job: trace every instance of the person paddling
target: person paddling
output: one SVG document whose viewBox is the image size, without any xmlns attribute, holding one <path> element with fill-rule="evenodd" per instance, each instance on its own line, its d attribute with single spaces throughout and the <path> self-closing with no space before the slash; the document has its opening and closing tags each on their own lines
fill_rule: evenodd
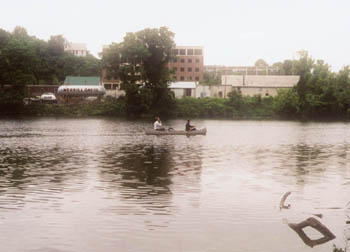
<svg viewBox="0 0 350 252">
<path fill-rule="evenodd" d="M 186 126 L 185 127 L 186 131 L 191 131 L 196 130 L 196 127 L 195 126 L 190 124 L 190 120 L 187 120 Z"/>
<path fill-rule="evenodd" d="M 164 131 L 165 129 L 162 125 L 161 121 L 159 117 L 156 117 L 156 121 L 154 123 L 154 130 L 160 131 Z"/>
</svg>

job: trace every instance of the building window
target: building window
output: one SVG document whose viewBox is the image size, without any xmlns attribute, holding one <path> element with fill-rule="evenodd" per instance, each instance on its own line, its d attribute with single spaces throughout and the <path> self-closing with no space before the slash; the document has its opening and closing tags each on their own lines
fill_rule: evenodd
<svg viewBox="0 0 350 252">
<path fill-rule="evenodd" d="M 186 60 L 182 58 L 180 61 L 182 63 L 186 62 L 184 61 Z"/>
<path fill-rule="evenodd" d="M 177 63 L 177 59 L 173 59 L 172 61 L 173 63 Z"/>
<path fill-rule="evenodd" d="M 267 93 L 265 93 L 265 96 L 269 96 L 269 94 Z"/>
<path fill-rule="evenodd" d="M 111 84 L 104 84 L 104 88 L 107 90 L 111 90 Z"/>
<path fill-rule="evenodd" d="M 177 71 L 177 67 L 174 67 L 173 70 L 175 73 Z"/>
<path fill-rule="evenodd" d="M 192 68 L 190 66 L 188 69 L 188 72 L 192 72 Z"/>
<path fill-rule="evenodd" d="M 188 80 L 191 80 L 192 82 L 192 76 L 190 76 L 189 75 Z"/>
<path fill-rule="evenodd" d="M 195 55 L 202 55 L 202 49 L 195 49 Z"/>
<path fill-rule="evenodd" d="M 195 60 L 196 63 L 200 63 L 200 60 L 198 59 Z"/>
<path fill-rule="evenodd" d="M 178 53 L 178 49 L 172 49 L 172 54 L 174 55 L 178 55 L 179 51 Z"/>
<path fill-rule="evenodd" d="M 186 49 L 180 49 L 180 55 L 186 55 Z"/>
<path fill-rule="evenodd" d="M 184 76 L 181 76 L 180 79 L 182 81 L 184 81 Z"/>
<path fill-rule="evenodd" d="M 193 49 L 187 49 L 187 55 L 194 55 Z"/>
<path fill-rule="evenodd" d="M 195 78 L 196 81 L 199 81 L 199 77 L 197 75 Z"/>
<path fill-rule="evenodd" d="M 188 59 L 188 63 L 192 63 L 192 59 Z"/>
<path fill-rule="evenodd" d="M 199 72 L 199 68 L 195 68 L 195 72 Z"/>
<path fill-rule="evenodd" d="M 185 69 L 182 67 L 180 69 L 181 72 L 184 72 Z"/>
</svg>

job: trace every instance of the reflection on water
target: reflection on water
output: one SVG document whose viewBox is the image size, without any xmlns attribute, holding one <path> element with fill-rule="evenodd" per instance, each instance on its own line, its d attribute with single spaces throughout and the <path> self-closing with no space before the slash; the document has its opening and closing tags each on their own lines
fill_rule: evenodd
<svg viewBox="0 0 350 252">
<path fill-rule="evenodd" d="M 310 251 L 297 234 L 281 221 L 286 218 L 291 223 L 300 223 L 307 220 L 312 216 L 322 216 L 322 224 L 334 233 L 335 239 L 314 247 L 314 251 L 332 251 L 333 244 L 342 249 L 347 246 L 346 232 L 349 228 L 347 221 L 350 181 L 349 150 L 350 123 L 314 123 L 243 121 L 198 121 L 193 123 L 208 130 L 207 136 L 147 136 L 143 134 L 144 130 L 153 126 L 151 122 L 131 122 L 120 120 L 98 119 L 25 119 L 25 120 L 0 120 L 0 242 L 2 251 L 88 251 L 210 251 Z M 288 191 L 292 192 L 287 198 L 292 207 L 280 209 L 279 203 L 282 195 Z M 175 128 L 183 128 L 183 120 L 164 122 Z M 305 226 L 304 233 L 311 241 L 319 239 Z"/>
<path fill-rule="evenodd" d="M 171 206 L 171 193 L 169 186 L 171 183 L 171 174 L 172 166 L 171 155 L 166 146 L 161 147 L 141 145 L 125 146 L 117 149 L 103 150 L 102 155 L 103 165 L 100 172 L 101 179 L 104 183 L 108 183 L 108 189 L 112 191 L 118 191 L 123 199 L 129 202 L 134 202 L 143 206 L 148 210 L 158 210 L 157 214 L 167 214 Z M 119 210 L 124 214 L 142 214 L 142 210 L 136 213 L 131 211 L 126 207 Z"/>
<path fill-rule="evenodd" d="M 315 246 L 323 244 L 335 238 L 334 234 L 325 226 L 319 221 L 313 217 L 311 217 L 299 223 L 288 223 L 289 227 L 295 231 L 303 241 L 305 244 L 312 248 Z M 312 239 L 305 233 L 303 229 L 310 226 L 319 232 L 324 236 L 320 237 L 322 238 Z"/>
</svg>

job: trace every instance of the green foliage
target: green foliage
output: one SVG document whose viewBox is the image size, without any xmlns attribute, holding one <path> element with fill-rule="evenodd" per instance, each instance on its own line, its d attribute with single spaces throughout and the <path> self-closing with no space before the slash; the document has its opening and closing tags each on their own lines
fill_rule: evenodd
<svg viewBox="0 0 350 252">
<path fill-rule="evenodd" d="M 300 80 L 293 90 L 280 90 L 274 100 L 274 110 L 279 116 L 309 119 L 329 118 L 344 119 L 350 118 L 350 71 L 348 66 L 336 73 L 331 72 L 329 65 L 322 60 L 315 60 L 310 57 L 306 51 L 299 51 L 299 60 L 287 60 L 282 63 L 283 74 L 296 74 L 300 76 Z"/>
<path fill-rule="evenodd" d="M 125 116 L 125 102 L 122 97 L 121 99 L 107 99 L 103 102 L 97 101 L 87 103 L 76 106 L 72 106 L 61 104 L 44 104 L 40 103 L 27 105 L 22 109 L 21 114 L 27 115 L 38 116 L 107 116 L 120 117 Z"/>
<path fill-rule="evenodd" d="M 187 118 L 203 117 L 206 118 L 213 118 L 218 117 L 216 118 L 224 117 L 228 116 L 228 108 L 225 104 L 225 100 L 218 98 L 208 98 L 198 99 L 190 97 L 188 97 L 181 99 L 177 99 L 177 106 L 175 115 L 176 117 Z"/>
<path fill-rule="evenodd" d="M 254 65 L 257 67 L 267 67 L 268 65 L 265 60 L 262 59 L 258 59 L 255 63 Z"/>
<path fill-rule="evenodd" d="M 295 117 L 300 114 L 299 113 L 300 110 L 299 105 L 299 98 L 295 90 L 293 89 L 279 89 L 277 95 L 274 99 L 273 104 L 273 108 L 276 113 L 282 117 Z"/>
<path fill-rule="evenodd" d="M 10 88 L 0 88 L 0 115 L 7 115 L 20 114 L 22 110 L 23 106 L 22 98 L 23 99 L 25 95 L 24 85 L 14 85 Z"/>
<path fill-rule="evenodd" d="M 44 83 L 46 84 L 61 83 L 67 75 L 76 75 L 93 76 L 100 75 L 100 61 L 91 55 L 84 57 L 78 57 L 64 51 L 64 39 L 62 35 L 52 36 L 48 42 L 36 38 L 28 35 L 25 29 L 21 27 L 16 27 L 12 33 L 10 33 L 0 29 L 0 81 L 1 85 L 8 84 L 20 84 L 24 85 Z"/>
<path fill-rule="evenodd" d="M 242 97 L 239 92 L 235 91 L 229 94 L 229 98 L 225 99 L 219 98 L 203 98 L 199 99 L 188 97 L 181 99 L 177 99 L 177 106 L 175 116 L 183 118 L 194 118 L 196 117 L 209 118 L 270 118 L 274 116 L 273 109 L 273 97 L 262 98 L 261 96 L 246 97 Z"/>
<path fill-rule="evenodd" d="M 346 247 L 345 249 L 339 248 L 337 248 L 334 244 L 333 247 L 333 252 L 345 252 L 347 251 Z"/>
<path fill-rule="evenodd" d="M 45 84 L 61 84 L 67 75 L 100 76 L 100 61 L 91 55 L 84 57 L 77 57 L 64 51 L 63 44 L 65 40 L 62 35 L 56 36 L 51 36 L 50 40 L 47 42 L 28 35 L 25 29 L 21 27 L 16 27 L 12 33 L 7 32 L 4 30 L 0 29 L 0 114 L 17 114 L 24 113 L 24 109 L 22 100 L 25 96 L 26 85 Z M 8 89 L 4 89 L 5 84 L 13 86 Z"/>
<path fill-rule="evenodd" d="M 102 65 L 107 71 L 107 78 L 119 79 L 126 94 L 126 106 L 128 115 L 133 116 L 137 116 L 155 111 L 165 114 L 169 113 L 174 103 L 174 97 L 168 90 L 168 85 L 171 80 L 171 73 L 167 66 L 171 57 L 171 50 L 175 44 L 173 40 L 174 34 L 165 27 L 157 29 L 145 29 L 135 33 L 127 33 L 122 42 L 118 44 L 114 43 L 102 54 Z"/>
<path fill-rule="evenodd" d="M 205 85 L 220 85 L 221 83 L 221 73 L 219 72 L 209 72 L 205 71 L 203 74 L 203 80 L 198 84 Z"/>
</svg>

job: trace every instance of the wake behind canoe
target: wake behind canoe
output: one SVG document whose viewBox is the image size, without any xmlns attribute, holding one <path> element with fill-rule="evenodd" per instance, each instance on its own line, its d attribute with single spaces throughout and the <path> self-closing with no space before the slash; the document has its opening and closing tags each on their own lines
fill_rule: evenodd
<svg viewBox="0 0 350 252">
<path fill-rule="evenodd" d="M 202 129 L 190 131 L 178 130 L 166 131 L 168 130 L 163 131 L 159 131 L 151 129 L 152 130 L 146 130 L 145 133 L 147 135 L 206 135 L 206 128 L 204 128 Z"/>
</svg>

